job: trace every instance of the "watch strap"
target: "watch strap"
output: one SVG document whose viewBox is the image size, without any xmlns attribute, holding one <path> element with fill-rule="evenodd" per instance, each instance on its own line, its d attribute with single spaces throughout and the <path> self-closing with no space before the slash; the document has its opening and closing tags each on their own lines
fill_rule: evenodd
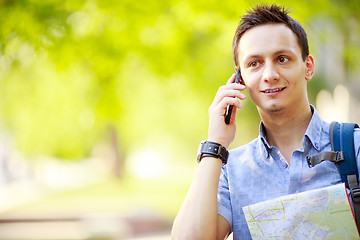
<svg viewBox="0 0 360 240">
<path fill-rule="evenodd" d="M 227 162 L 228 156 L 229 154 L 225 147 L 218 143 L 209 141 L 203 141 L 205 142 L 201 142 L 199 150 L 198 158 L 197 159 L 199 163 L 203 157 L 208 157 L 206 156 L 212 157 L 219 158 L 222 160 L 223 164 L 226 164 Z"/>
</svg>

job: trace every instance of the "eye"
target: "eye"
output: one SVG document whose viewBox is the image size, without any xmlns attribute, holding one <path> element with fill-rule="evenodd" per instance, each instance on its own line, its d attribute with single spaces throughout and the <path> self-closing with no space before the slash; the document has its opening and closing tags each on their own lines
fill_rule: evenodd
<svg viewBox="0 0 360 240">
<path fill-rule="evenodd" d="M 281 63 L 285 63 L 290 60 L 286 57 L 282 56 L 281 55 L 278 59 L 279 62 Z"/>
<path fill-rule="evenodd" d="M 254 68 L 258 66 L 259 64 L 259 62 L 255 61 L 253 61 L 249 63 L 249 66 Z"/>
</svg>

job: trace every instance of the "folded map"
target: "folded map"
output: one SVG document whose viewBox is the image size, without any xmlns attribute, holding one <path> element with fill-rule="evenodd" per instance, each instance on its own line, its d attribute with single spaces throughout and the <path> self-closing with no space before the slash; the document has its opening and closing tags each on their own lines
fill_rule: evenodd
<svg viewBox="0 0 360 240">
<path fill-rule="evenodd" d="M 360 239 L 359 235 L 349 201 L 345 184 L 339 184 L 328 187 L 285 196 L 247 206 L 242 208 L 251 234 L 252 238 L 257 240 L 264 239 L 285 240 L 289 239 L 294 240 L 315 239 L 313 240 L 332 239 L 336 240 L 341 239 Z"/>
</svg>

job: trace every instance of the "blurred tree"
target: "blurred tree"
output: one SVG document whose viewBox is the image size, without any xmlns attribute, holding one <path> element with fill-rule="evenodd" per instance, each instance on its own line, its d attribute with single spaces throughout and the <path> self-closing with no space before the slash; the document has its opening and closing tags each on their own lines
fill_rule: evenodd
<svg viewBox="0 0 360 240">
<path fill-rule="evenodd" d="M 1 0 L 0 5 L 0 116 L 2 129 L 12 133 L 19 149 L 29 155 L 47 154 L 62 158 L 75 159 L 88 156 L 94 146 L 108 136 L 107 132 L 108 126 L 114 126 L 126 152 L 136 143 L 142 143 L 157 138 L 180 143 L 180 147 L 193 151 L 200 139 L 205 138 L 207 133 L 207 110 L 218 87 L 225 82 L 234 70 L 231 49 L 232 38 L 240 16 L 245 9 L 253 5 L 244 1 L 183 1 L 179 0 L 146 2 L 125 0 L 120 1 L 98 0 L 77 1 Z M 277 1 L 291 8 L 295 18 L 300 19 L 306 28 L 319 16 L 337 21 L 339 28 L 355 23 L 357 34 L 347 35 L 349 44 L 344 45 L 344 62 L 347 68 L 357 68 L 352 58 L 358 59 L 359 7 L 358 1 L 332 1 L 319 0 L 291 2 Z M 258 118 L 255 107 L 245 102 L 248 110 L 239 113 L 239 129 L 242 133 L 236 144 L 246 142 L 257 134 Z M 352 28 L 346 28 L 345 33 L 350 33 Z M 319 90 L 310 93 L 314 97 Z"/>
</svg>

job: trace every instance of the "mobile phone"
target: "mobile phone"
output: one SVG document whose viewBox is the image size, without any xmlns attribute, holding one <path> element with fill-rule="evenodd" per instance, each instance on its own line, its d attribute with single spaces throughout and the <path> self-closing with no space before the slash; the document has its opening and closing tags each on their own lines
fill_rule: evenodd
<svg viewBox="0 0 360 240">
<path fill-rule="evenodd" d="M 233 108 L 233 105 L 229 105 L 227 109 L 227 111 L 225 115 L 225 123 L 228 124 L 230 123 L 231 116 Z M 238 68 L 237 71 L 235 81 L 235 83 L 239 83 L 241 80 L 241 75 L 240 68 Z"/>
</svg>

